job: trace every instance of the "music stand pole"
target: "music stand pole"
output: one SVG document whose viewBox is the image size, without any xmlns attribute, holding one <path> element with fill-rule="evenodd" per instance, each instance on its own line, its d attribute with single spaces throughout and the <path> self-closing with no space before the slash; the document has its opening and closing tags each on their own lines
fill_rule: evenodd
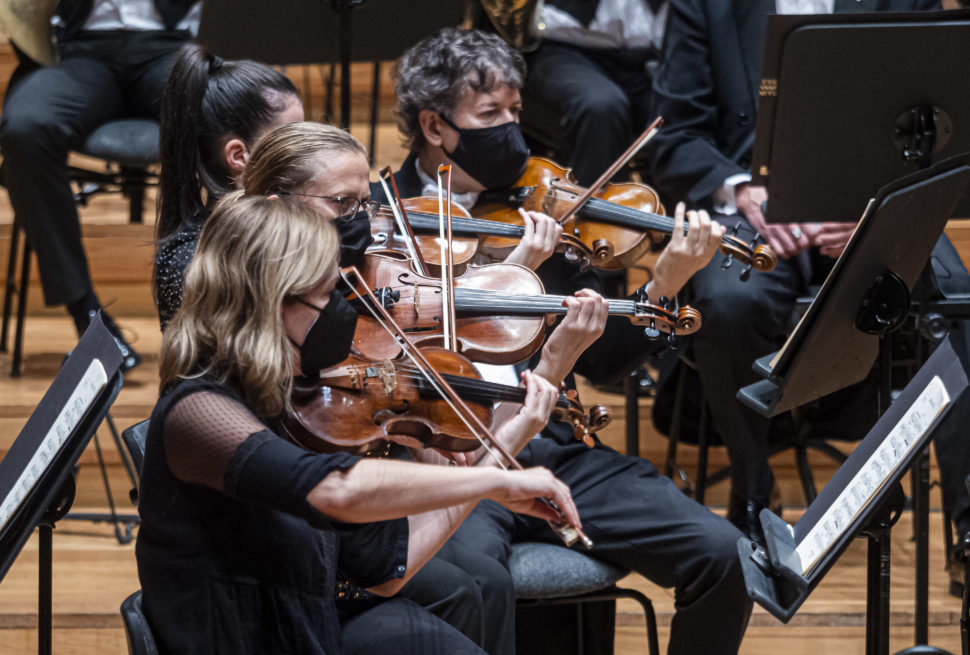
<svg viewBox="0 0 970 655">
<path fill-rule="evenodd" d="M 363 5 L 364 0 L 332 0 L 333 10 L 339 14 L 339 43 L 341 70 L 341 127 L 349 131 L 351 115 L 350 108 L 351 71 L 352 49 L 352 19 L 351 12 L 355 7 Z"/>
</svg>

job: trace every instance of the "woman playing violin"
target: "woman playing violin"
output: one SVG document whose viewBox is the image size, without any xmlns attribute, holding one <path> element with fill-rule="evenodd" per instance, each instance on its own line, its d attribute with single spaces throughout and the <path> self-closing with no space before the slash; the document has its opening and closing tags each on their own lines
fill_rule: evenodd
<svg viewBox="0 0 970 655">
<path fill-rule="evenodd" d="M 225 197 L 203 227 L 198 249 L 186 275 L 183 305 L 164 334 L 161 355 L 161 396 L 151 418 L 140 492 L 141 528 L 136 549 L 145 607 L 161 649 L 167 652 L 299 652 L 303 653 L 408 652 L 478 653 L 479 649 L 461 634 L 404 599 L 392 599 L 339 625 L 334 600 L 336 569 L 376 594 L 391 595 L 409 581 L 481 499 L 492 499 L 515 511 L 558 521 L 559 514 L 534 499 L 550 498 L 562 509 L 562 519 L 578 527 L 578 517 L 567 487 L 543 469 L 508 473 L 487 465 L 458 468 L 359 458 L 348 454 L 318 454 L 305 451 L 279 436 L 279 419 L 287 411 L 294 374 L 313 375 L 347 356 L 356 316 L 336 288 L 339 243 L 335 229 L 302 203 L 286 198 L 231 197 Z M 500 441 L 517 444 L 535 432 L 546 421 L 557 390 L 538 376 L 525 375 L 527 394 L 523 407 L 496 431 Z"/>
<path fill-rule="evenodd" d="M 672 621 L 669 653 L 736 653 L 751 608 L 738 563 L 736 543 L 741 534 L 733 526 L 687 497 L 645 459 L 624 456 L 601 444 L 589 449 L 551 425 L 525 447 L 517 459 L 524 464 L 545 464 L 573 487 L 586 528 L 594 528 L 592 555 L 639 572 L 659 585 L 675 588 L 677 611 Z M 497 37 L 481 33 L 444 29 L 407 50 L 396 67 L 399 124 L 412 153 L 395 176 L 403 196 L 425 195 L 434 190 L 434 174 L 440 163 L 453 165 L 453 188 L 458 204 L 474 203 L 482 190 L 506 187 L 517 181 L 528 154 L 516 123 L 525 66 L 520 56 Z M 674 296 L 690 276 L 710 260 L 718 245 L 722 229 L 703 214 L 680 210 L 672 241 L 658 261 L 655 277 L 647 291 L 652 301 Z M 540 522 L 516 518 L 498 505 L 483 502 L 451 540 L 459 552 L 481 552 L 506 567 L 511 540 L 548 540 Z M 640 329 L 618 336 L 608 327 L 597 355 L 601 367 L 632 370 L 636 359 L 658 349 L 644 340 Z M 538 270 L 548 291 L 568 294 L 579 288 L 599 286 L 595 270 L 580 271 L 555 254 Z M 483 594 L 515 599 L 500 575 L 482 583 Z M 514 653 L 514 640 L 487 645 L 490 653 Z M 548 343 L 544 353 L 556 352 L 556 344 Z M 683 236 L 683 221 L 690 223 L 689 235 Z"/>
</svg>

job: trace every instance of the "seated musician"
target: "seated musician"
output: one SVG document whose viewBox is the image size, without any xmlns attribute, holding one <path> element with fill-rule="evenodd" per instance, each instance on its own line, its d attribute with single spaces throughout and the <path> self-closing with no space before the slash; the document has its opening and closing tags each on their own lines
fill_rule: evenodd
<svg viewBox="0 0 970 655">
<path fill-rule="evenodd" d="M 161 99 L 160 144 L 159 216 L 156 226 L 157 246 L 153 279 L 155 298 L 163 330 L 180 306 L 184 273 L 193 255 L 202 225 L 215 203 L 233 188 L 249 156 L 249 151 L 260 136 L 274 127 L 304 118 L 302 104 L 293 83 L 281 72 L 256 61 L 224 61 L 194 43 L 181 48 Z"/>
<path fill-rule="evenodd" d="M 531 440 L 518 457 L 521 464 L 546 464 L 571 485 L 596 557 L 636 571 L 660 585 L 675 588 L 677 612 L 671 626 L 669 653 L 737 653 L 751 607 L 738 564 L 736 542 L 741 533 L 727 522 L 688 498 L 644 459 L 624 456 L 600 443 L 589 449 L 551 424 L 539 439 Z M 471 207 L 482 190 L 507 188 L 515 183 L 529 156 L 516 123 L 525 68 L 522 57 L 494 35 L 445 29 L 418 43 L 400 58 L 396 71 L 399 125 L 412 152 L 395 178 L 404 197 L 432 193 L 438 164 L 453 165 L 453 190 L 458 203 Z M 516 518 L 495 503 L 482 503 L 451 540 L 456 547 L 448 552 L 460 566 L 463 553 L 482 552 L 507 567 L 510 541 L 554 541 L 537 521 Z M 673 297 L 694 271 L 704 266 L 715 251 L 722 230 L 702 213 L 689 213 L 690 233 L 686 237 L 675 227 L 673 239 L 658 262 L 655 278 L 647 290 L 649 298 Z M 575 290 L 583 279 L 596 284 L 594 272 L 571 269 L 557 255 L 538 270 L 548 288 Z M 486 646 L 490 653 L 511 653 L 514 649 L 514 631 L 508 630 L 504 641 Z M 489 594 L 504 581 L 492 580 L 482 593 Z M 615 343 L 613 350 L 624 354 L 624 347 Z"/>
<path fill-rule="evenodd" d="M 341 235 L 341 263 L 361 266 L 365 249 L 371 244 L 370 216 L 375 210 L 368 183 L 369 169 L 365 148 L 352 135 L 336 127 L 312 122 L 289 123 L 268 133 L 253 148 L 240 182 L 246 195 L 263 196 L 271 195 L 292 196 L 311 206 L 336 225 Z M 401 595 L 419 603 L 491 652 L 501 652 L 492 645 L 511 639 L 510 625 L 514 618 L 514 596 L 507 570 L 493 558 L 475 550 L 455 551 L 455 545 L 449 542 L 401 591 Z M 605 318 L 606 305 L 596 293 L 579 291 L 576 298 L 567 298 L 568 309 L 565 319 L 552 333 L 534 370 L 536 374 L 558 382 L 573 365 L 576 356 L 601 334 Z M 352 589 L 338 605 L 343 616 L 350 616 L 374 600 Z M 451 455 L 452 459 L 466 463 L 482 455 L 475 453 L 467 456 Z M 431 461 L 439 461 L 432 452 L 416 452 L 415 456 Z M 496 415 L 515 409 L 499 405 Z M 525 443 L 509 446 L 510 452 L 517 452 Z"/>
<path fill-rule="evenodd" d="M 559 514 L 534 499 L 553 499 L 570 525 L 580 525 L 568 488 L 544 469 L 508 472 L 487 465 L 459 468 L 360 458 L 347 453 L 321 454 L 306 451 L 281 436 L 280 419 L 290 409 L 288 400 L 295 374 L 314 376 L 348 356 L 357 315 L 336 288 L 339 241 L 334 227 L 300 202 L 285 198 L 230 197 L 224 199 L 207 221 L 185 280 L 185 302 L 164 334 L 161 355 L 161 396 L 150 421 L 138 506 L 142 521 L 136 551 L 145 609 L 162 652 L 475 653 L 482 652 L 460 633 L 407 600 L 393 599 L 339 627 L 334 603 L 336 570 L 380 595 L 394 594 L 423 566 L 479 500 L 488 498 L 516 511 L 555 521 Z M 546 423 L 557 389 L 537 375 L 525 375 L 526 404 L 497 431 L 499 441 L 520 442 Z"/>
</svg>

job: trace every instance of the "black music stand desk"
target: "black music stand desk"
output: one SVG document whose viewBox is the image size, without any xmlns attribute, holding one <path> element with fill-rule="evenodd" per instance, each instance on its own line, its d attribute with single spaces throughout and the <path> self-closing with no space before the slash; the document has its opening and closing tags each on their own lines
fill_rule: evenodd
<svg viewBox="0 0 970 655">
<path fill-rule="evenodd" d="M 966 374 L 947 340 L 934 353 L 861 442 L 797 523 L 793 527 L 765 508 L 760 515 L 766 542 L 765 550 L 745 538 L 739 539 L 738 547 L 747 589 L 752 598 L 781 621 L 788 622 L 855 537 L 864 532 L 869 538 L 869 553 L 867 611 L 867 655 L 888 654 L 889 616 L 889 531 L 895 519 L 889 516 L 902 510 L 902 492 L 898 483 L 915 457 L 931 440 L 935 428 L 968 384 Z"/>
<path fill-rule="evenodd" d="M 54 523 L 66 514 L 75 498 L 75 467 L 81 454 L 107 413 L 122 386 L 121 354 L 114 339 L 105 327 L 99 314 L 85 332 L 0 464 L 0 582 L 36 527 L 39 533 L 38 652 L 43 654 L 52 651 L 52 581 L 51 577 L 52 535 Z"/>
</svg>

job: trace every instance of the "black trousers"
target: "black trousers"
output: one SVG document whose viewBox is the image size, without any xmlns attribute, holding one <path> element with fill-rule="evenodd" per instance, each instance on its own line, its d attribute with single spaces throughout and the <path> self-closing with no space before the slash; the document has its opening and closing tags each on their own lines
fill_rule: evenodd
<svg viewBox="0 0 970 655">
<path fill-rule="evenodd" d="M 545 118 L 529 114 L 532 103 L 558 108 L 570 149 L 569 164 L 580 184 L 591 185 L 631 144 L 633 140 L 647 125 L 652 79 L 646 65 L 656 57 L 650 50 L 631 51 L 587 49 L 547 40 L 533 53 L 527 56 L 528 72 L 524 91 L 525 107 L 523 122 Z"/>
<path fill-rule="evenodd" d="M 83 33 L 60 45 L 61 61 L 57 67 L 37 68 L 23 63 L 14 74 L 5 100 L 0 129 L 0 144 L 4 157 L 4 178 L 15 214 L 24 227 L 38 261 L 46 304 L 61 305 L 79 300 L 92 288 L 67 166 L 67 153 L 83 144 L 84 139 L 98 126 L 117 117 L 158 118 L 158 103 L 172 66 L 174 53 L 189 38 L 186 32 L 143 32 L 107 31 Z"/>
<path fill-rule="evenodd" d="M 751 367 L 756 358 L 777 351 L 790 331 L 792 313 L 797 298 L 807 292 L 809 283 L 822 280 L 833 260 L 823 257 L 813 250 L 788 260 L 781 259 L 772 272 L 752 272 L 747 282 L 740 282 L 736 265 L 730 270 L 721 270 L 722 257 L 716 256 L 708 266 L 693 277 L 686 290 L 686 300 L 702 313 L 704 328 L 689 338 L 692 352 L 711 412 L 711 417 L 729 452 L 732 477 L 732 505 L 736 510 L 748 497 L 767 505 L 773 479 L 768 461 L 769 421 L 740 403 L 735 397 L 738 389 L 757 380 Z M 954 515 L 967 512 L 970 505 L 962 481 L 970 470 L 970 448 L 965 427 L 970 419 L 970 396 L 964 396 L 939 428 L 935 437 L 945 497 Z M 945 234 L 934 248 L 931 262 L 943 292 L 970 292 L 970 277 Z M 968 325 L 964 322 L 953 327 L 951 337 L 957 352 L 965 357 L 968 350 Z M 729 228 L 739 221 L 748 226 L 742 216 L 715 217 Z M 860 426 L 860 438 L 870 426 Z"/>
<path fill-rule="evenodd" d="M 341 624 L 341 648 L 344 655 L 483 655 L 483 651 L 453 627 L 437 618 L 410 600 L 395 597 L 387 600 Z"/>
<path fill-rule="evenodd" d="M 752 605 L 744 587 L 738 559 L 736 541 L 742 534 L 726 521 L 685 496 L 645 459 L 624 456 L 601 444 L 591 449 L 565 435 L 534 439 L 518 457 L 525 466 L 546 466 L 570 486 L 586 532 L 596 544 L 590 554 L 636 571 L 659 585 L 675 588 L 677 611 L 671 623 L 670 655 L 702 653 L 714 655 L 737 652 Z M 460 556 L 470 553 L 484 554 L 507 569 L 512 541 L 539 541 L 562 544 L 545 522 L 511 513 L 494 502 L 481 502 L 449 542 Z M 509 603 L 515 603 L 507 574 L 494 577 L 483 593 L 509 586 L 502 596 Z M 510 621 L 504 629 L 514 632 Z M 515 616 L 505 609 L 504 616 Z"/>
</svg>

